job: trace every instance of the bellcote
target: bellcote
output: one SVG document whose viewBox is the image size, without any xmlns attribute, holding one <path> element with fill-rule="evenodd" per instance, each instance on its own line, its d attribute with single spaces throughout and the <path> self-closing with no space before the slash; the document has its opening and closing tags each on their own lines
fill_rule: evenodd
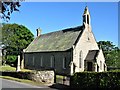
<svg viewBox="0 0 120 90">
<path fill-rule="evenodd" d="M 87 6 L 86 5 L 83 15 L 83 24 L 87 24 L 90 25 L 90 14 Z"/>
</svg>

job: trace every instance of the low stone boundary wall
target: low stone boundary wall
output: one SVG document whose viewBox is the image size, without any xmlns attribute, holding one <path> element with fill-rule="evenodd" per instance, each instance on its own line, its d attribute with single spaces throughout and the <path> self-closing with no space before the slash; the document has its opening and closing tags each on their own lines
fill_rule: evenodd
<svg viewBox="0 0 120 90">
<path fill-rule="evenodd" d="M 36 71 L 32 73 L 30 77 L 30 79 L 35 81 L 38 82 L 52 83 L 54 83 L 54 74 L 55 76 L 54 71 Z"/>
<path fill-rule="evenodd" d="M 17 78 L 24 79 L 32 80 L 38 82 L 50 83 L 54 83 L 54 74 L 55 76 L 54 71 L 40 71 L 26 72 L 10 72 L 6 71 L 8 72 L 4 71 L 6 72 L 1 72 L 2 74 L 2 76 L 9 76 Z"/>
</svg>

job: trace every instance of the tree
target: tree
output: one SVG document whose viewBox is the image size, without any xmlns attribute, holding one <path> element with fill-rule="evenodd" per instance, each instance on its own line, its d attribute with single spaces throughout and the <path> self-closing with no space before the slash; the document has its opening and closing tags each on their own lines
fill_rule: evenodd
<svg viewBox="0 0 120 90">
<path fill-rule="evenodd" d="M 24 49 L 28 46 L 33 39 L 34 36 L 33 35 L 30 31 L 30 30 L 25 27 L 26 26 L 15 24 L 4 24 L 2 28 L 2 45 L 4 45 L 3 47 L 4 51 L 5 49 L 7 53 L 6 54 L 6 59 L 8 64 L 12 64 L 15 63 L 16 60 L 18 55 L 20 55 L 23 50 Z"/>
<path fill-rule="evenodd" d="M 17 9 L 21 6 L 19 2 L 8 2 L 0 1 L 0 7 L 2 7 L 2 8 L 0 12 L 1 14 L 1 18 L 7 21 L 10 20 L 10 15 L 15 11 L 20 11 Z"/>
<path fill-rule="evenodd" d="M 113 42 L 107 41 L 99 41 L 98 44 L 99 48 L 102 48 L 106 61 L 108 67 L 119 68 L 120 68 L 120 57 L 119 59 L 120 55 L 120 49 L 113 44 Z"/>
<path fill-rule="evenodd" d="M 120 57 L 119 59 L 120 55 L 120 50 L 119 49 L 117 50 L 113 50 L 109 52 L 106 56 L 106 60 L 108 61 L 106 61 L 108 66 L 114 68 L 120 68 Z"/>
<path fill-rule="evenodd" d="M 109 51 L 114 50 L 115 46 L 114 44 L 113 46 L 113 42 L 107 41 L 99 41 L 98 44 L 99 47 L 103 49 L 103 51 Z"/>
</svg>

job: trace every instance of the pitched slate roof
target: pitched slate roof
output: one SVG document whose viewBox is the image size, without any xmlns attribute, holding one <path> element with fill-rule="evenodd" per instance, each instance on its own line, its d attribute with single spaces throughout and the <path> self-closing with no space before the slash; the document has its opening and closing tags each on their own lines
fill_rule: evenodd
<svg viewBox="0 0 120 90">
<path fill-rule="evenodd" d="M 35 38 L 31 44 L 26 48 L 25 52 L 39 52 L 54 51 L 64 51 L 69 49 L 72 48 L 73 45 L 81 34 L 82 34 L 83 28 L 82 26 L 77 26 L 79 27 L 71 28 L 70 28 L 63 30 L 58 31 L 45 34 L 43 34 Z"/>
<path fill-rule="evenodd" d="M 88 54 L 87 55 L 85 60 L 88 61 L 95 60 L 99 52 L 99 50 L 89 50 Z"/>
</svg>

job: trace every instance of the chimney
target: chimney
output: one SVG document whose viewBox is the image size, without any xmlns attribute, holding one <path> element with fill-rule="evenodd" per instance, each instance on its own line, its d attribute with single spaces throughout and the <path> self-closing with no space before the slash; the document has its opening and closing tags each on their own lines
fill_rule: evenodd
<svg viewBox="0 0 120 90">
<path fill-rule="evenodd" d="M 39 27 L 37 30 L 36 28 L 37 34 L 37 36 L 40 36 L 41 35 L 41 31 L 42 31 Z"/>
</svg>

